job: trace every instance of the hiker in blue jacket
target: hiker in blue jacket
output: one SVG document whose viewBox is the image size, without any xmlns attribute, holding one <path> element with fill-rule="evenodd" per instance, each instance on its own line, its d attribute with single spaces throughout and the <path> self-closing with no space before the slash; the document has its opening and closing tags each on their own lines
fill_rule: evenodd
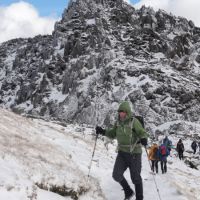
<svg viewBox="0 0 200 200">
<path fill-rule="evenodd" d="M 169 152 L 170 153 L 172 146 L 172 142 L 173 141 L 169 140 L 168 136 L 165 136 L 164 140 L 163 138 L 163 143 L 167 148 Z"/>
<path fill-rule="evenodd" d="M 161 163 L 161 169 L 163 174 L 167 172 L 167 158 L 169 154 L 169 151 L 165 144 L 161 144 L 159 147 L 159 152 L 158 150 L 159 158 L 159 159 Z"/>
</svg>

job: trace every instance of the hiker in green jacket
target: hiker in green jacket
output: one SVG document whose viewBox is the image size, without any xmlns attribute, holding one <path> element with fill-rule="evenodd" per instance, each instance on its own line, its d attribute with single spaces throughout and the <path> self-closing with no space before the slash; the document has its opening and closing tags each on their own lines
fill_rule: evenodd
<svg viewBox="0 0 200 200">
<path fill-rule="evenodd" d="M 116 138 L 118 142 L 118 154 L 115 163 L 113 173 L 113 177 L 115 181 L 119 182 L 123 189 L 125 194 L 125 200 L 130 199 L 134 194 L 133 190 L 132 190 L 127 181 L 123 175 L 127 168 L 129 168 L 130 172 L 131 179 L 135 187 L 136 196 L 136 200 L 143 200 L 143 187 L 141 175 L 141 164 L 142 146 L 143 144 L 146 148 L 148 135 L 140 122 L 137 118 L 132 117 L 132 114 L 129 102 L 125 101 L 120 104 L 118 111 L 118 119 L 114 126 L 110 129 L 104 129 L 98 126 L 96 128 L 96 134 L 101 134 L 113 139 Z"/>
</svg>

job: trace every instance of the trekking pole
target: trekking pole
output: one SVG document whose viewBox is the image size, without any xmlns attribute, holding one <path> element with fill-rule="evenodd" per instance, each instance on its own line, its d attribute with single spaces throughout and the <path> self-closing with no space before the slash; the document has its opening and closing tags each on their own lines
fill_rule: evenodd
<svg viewBox="0 0 200 200">
<path fill-rule="evenodd" d="M 159 190 L 155 179 L 154 174 L 152 174 L 153 178 L 156 188 L 158 194 L 159 200 L 161 200 L 161 198 Z M 148 159 L 148 154 L 146 146 L 144 146 L 146 152 L 147 158 L 150 168 L 151 169 L 152 169 L 151 166 L 151 164 L 149 160 Z M 146 111 L 145 115 L 142 115 L 143 118 L 145 118 L 145 117 L 148 112 L 150 108 L 149 106 L 148 109 Z"/>
<path fill-rule="evenodd" d="M 153 178 L 156 188 L 158 195 L 159 199 L 161 200 L 160 192 L 159 191 L 156 180 L 154 176 L 154 174 L 152 174 Z M 148 156 L 148 154 L 147 149 L 148 148 L 144 147 L 146 152 L 147 158 Z M 148 161 L 148 157 L 147 159 L 151 170 L 151 164 L 149 160 Z"/>
<path fill-rule="evenodd" d="M 88 181 L 89 179 L 90 173 L 92 165 L 92 163 L 94 156 L 96 148 L 97 141 L 98 137 L 98 134 L 96 134 L 94 148 L 93 147 L 92 157 L 90 161 L 88 175 Z M 97 92 L 95 105 L 96 117 L 96 126 L 98 122 L 98 110 L 97 103 L 98 93 L 97 80 L 96 82 L 96 90 Z"/>
<path fill-rule="evenodd" d="M 92 154 L 92 156 L 89 167 L 88 178 L 90 176 L 90 172 L 92 164 L 93 158 L 95 153 L 97 140 L 98 139 L 98 135 L 96 135 L 95 142 Z"/>
</svg>

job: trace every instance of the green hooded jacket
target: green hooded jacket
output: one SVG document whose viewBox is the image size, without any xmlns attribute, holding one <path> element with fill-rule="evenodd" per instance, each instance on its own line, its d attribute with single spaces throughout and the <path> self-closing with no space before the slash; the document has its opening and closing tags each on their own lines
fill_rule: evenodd
<svg viewBox="0 0 200 200">
<path fill-rule="evenodd" d="M 113 128 L 109 129 L 107 129 L 105 135 L 108 137 L 113 139 L 116 138 L 118 142 L 118 151 L 120 151 L 132 153 L 141 154 L 142 152 L 141 144 L 135 144 L 142 138 L 148 138 L 148 135 L 142 126 L 138 119 L 132 117 L 132 114 L 130 106 L 128 102 L 126 101 L 125 101 L 120 104 L 118 111 L 123 111 L 127 113 L 127 115 L 124 121 L 120 121 L 118 118 L 118 120 L 115 124 Z"/>
</svg>

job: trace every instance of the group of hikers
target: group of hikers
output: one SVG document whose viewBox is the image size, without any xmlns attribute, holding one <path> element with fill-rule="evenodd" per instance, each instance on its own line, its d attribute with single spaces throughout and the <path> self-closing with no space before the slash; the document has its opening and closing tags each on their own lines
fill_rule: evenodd
<svg viewBox="0 0 200 200">
<path fill-rule="evenodd" d="M 163 174 L 167 172 L 167 158 L 170 154 L 172 144 L 170 140 L 169 140 L 167 136 L 166 136 L 160 144 L 159 146 L 157 143 L 153 143 L 153 144 L 150 148 L 148 154 L 148 158 L 151 162 L 151 170 L 154 172 L 158 173 L 158 163 L 160 160 L 161 166 L 161 170 Z"/>
<path fill-rule="evenodd" d="M 177 144 L 176 149 L 176 150 L 178 154 L 178 156 L 180 160 L 183 159 L 183 155 L 184 151 L 185 150 L 184 145 L 181 139 L 180 138 Z M 195 140 L 193 140 L 191 144 L 191 147 L 193 151 L 193 154 L 195 154 L 197 150 L 198 147 L 199 149 L 199 155 L 200 153 L 200 141 L 198 142 Z"/>
<path fill-rule="evenodd" d="M 158 163 L 160 160 L 162 173 L 166 173 L 167 171 L 167 158 L 170 154 L 170 152 L 173 147 L 172 142 L 168 139 L 167 135 L 163 140 L 163 141 L 160 146 L 156 143 L 152 143 L 154 144 L 149 148 L 148 158 L 151 162 L 152 171 L 158 173 Z M 183 145 L 182 139 L 178 139 L 180 140 L 178 141 L 175 149 L 176 149 L 178 156 L 180 160 L 183 160 L 184 157 L 183 154 L 185 150 L 184 143 Z M 199 155 L 200 153 L 200 141 L 198 142 L 195 141 L 195 140 L 191 143 L 191 147 L 193 151 L 193 155 L 194 153 L 195 155 L 197 148 L 199 148 Z"/>
<path fill-rule="evenodd" d="M 181 139 L 180 139 L 177 144 L 176 150 L 177 150 L 179 157 L 179 159 L 183 159 L 184 145 Z M 195 140 L 193 140 L 191 144 L 191 147 L 193 151 L 193 154 L 195 154 L 197 150 L 198 147 L 199 149 L 199 155 L 200 153 L 200 141 L 198 142 Z"/>
<path fill-rule="evenodd" d="M 125 200 L 129 200 L 133 197 L 134 193 L 137 200 L 143 200 L 143 184 L 141 175 L 142 161 L 142 146 L 144 147 L 146 152 L 148 156 L 151 161 L 151 167 L 152 171 L 156 171 L 158 174 L 158 161 L 161 165 L 162 174 L 167 172 L 167 157 L 170 153 L 172 146 L 172 144 L 168 137 L 166 136 L 159 145 L 154 142 L 148 153 L 147 149 L 148 139 L 149 135 L 144 128 L 143 122 L 139 117 L 133 117 L 129 101 L 124 101 L 119 105 L 118 112 L 118 117 L 113 127 L 105 129 L 99 126 L 96 126 L 97 139 L 99 134 L 108 137 L 112 139 L 117 139 L 118 145 L 118 151 L 114 167 L 112 176 L 115 181 L 119 183 L 124 191 Z M 177 150 L 180 159 L 183 159 L 184 146 L 181 139 L 177 142 Z M 135 193 L 133 190 L 124 176 L 124 172 L 129 168 L 131 180 L 135 187 Z"/>
</svg>

